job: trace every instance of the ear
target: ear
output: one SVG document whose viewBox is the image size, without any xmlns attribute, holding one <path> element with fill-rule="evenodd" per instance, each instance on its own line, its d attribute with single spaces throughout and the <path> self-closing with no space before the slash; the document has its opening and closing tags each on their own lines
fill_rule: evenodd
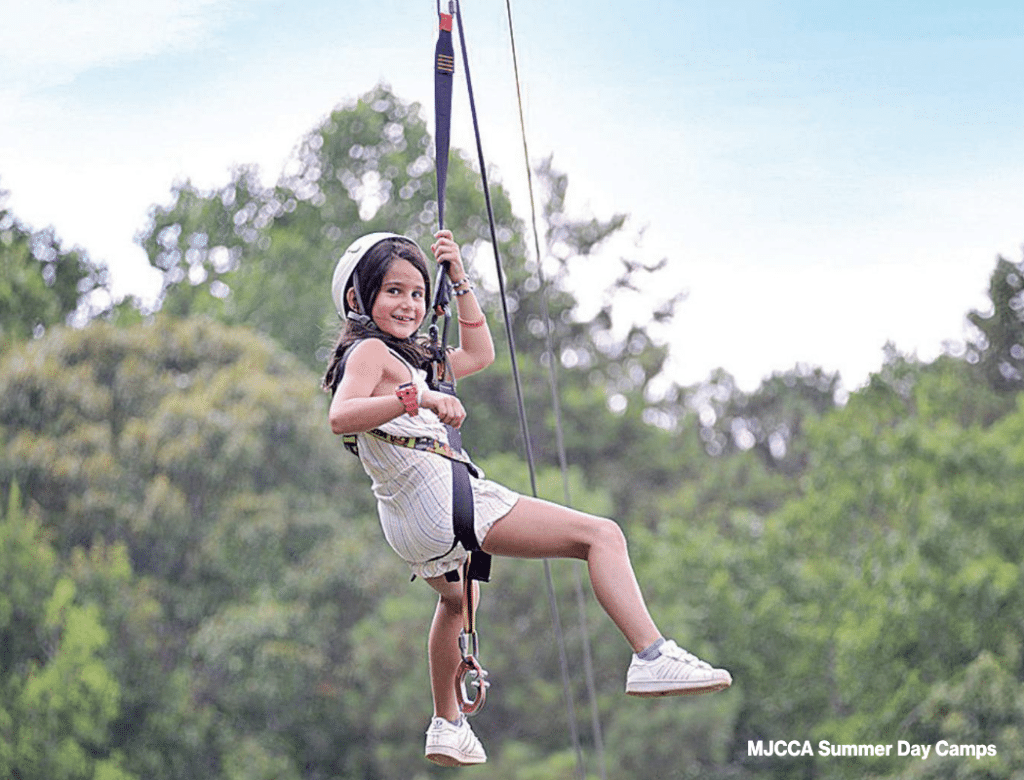
<svg viewBox="0 0 1024 780">
<path fill-rule="evenodd" d="M 355 291 L 353 287 L 350 287 L 346 294 L 346 302 L 351 310 L 362 314 L 365 312 L 360 312 L 357 303 Z"/>
</svg>

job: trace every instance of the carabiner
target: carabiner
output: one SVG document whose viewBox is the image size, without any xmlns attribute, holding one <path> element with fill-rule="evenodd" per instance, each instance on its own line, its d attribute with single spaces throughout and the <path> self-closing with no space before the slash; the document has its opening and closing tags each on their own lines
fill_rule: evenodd
<svg viewBox="0 0 1024 780">
<path fill-rule="evenodd" d="M 490 684 L 486 679 L 487 673 L 472 654 L 463 658 L 456 676 L 456 696 L 460 711 L 467 716 L 473 716 L 483 708 L 486 698 L 486 691 Z M 477 690 L 475 696 L 471 699 L 467 687 L 467 678 L 470 674 L 475 677 L 469 684 Z"/>
<path fill-rule="evenodd" d="M 464 661 L 469 658 L 479 656 L 479 639 L 475 630 L 467 632 L 464 628 L 459 634 L 458 641 L 461 655 Z"/>
<path fill-rule="evenodd" d="M 479 651 L 479 641 L 476 632 L 463 630 L 460 634 L 458 640 L 462 660 L 456 675 L 456 695 L 460 711 L 467 716 L 475 715 L 483 706 L 486 698 L 486 691 L 490 684 L 487 680 L 488 673 L 484 670 L 477 659 Z M 467 679 L 470 675 L 475 678 L 468 684 L 476 689 L 476 695 L 471 699 L 467 687 Z"/>
</svg>

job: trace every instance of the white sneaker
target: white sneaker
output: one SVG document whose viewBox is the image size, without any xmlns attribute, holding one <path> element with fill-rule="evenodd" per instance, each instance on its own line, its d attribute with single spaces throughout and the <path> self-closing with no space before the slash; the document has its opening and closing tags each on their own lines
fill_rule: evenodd
<svg viewBox="0 0 1024 780">
<path fill-rule="evenodd" d="M 426 733 L 425 757 L 437 765 L 453 767 L 486 763 L 486 754 L 481 744 L 469 725 L 467 718 L 463 717 L 459 725 L 455 725 L 444 718 L 434 717 Z"/>
<path fill-rule="evenodd" d="M 673 641 L 667 641 L 659 648 L 661 655 L 653 661 L 645 661 L 634 655 L 627 674 L 626 694 L 647 697 L 711 693 L 729 687 L 732 682 L 731 674 L 723 669 L 717 669 L 681 648 Z"/>
</svg>

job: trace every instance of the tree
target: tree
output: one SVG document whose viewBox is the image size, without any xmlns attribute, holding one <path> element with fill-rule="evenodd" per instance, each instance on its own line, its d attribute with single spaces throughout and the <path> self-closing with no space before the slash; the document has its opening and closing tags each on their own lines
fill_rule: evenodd
<svg viewBox="0 0 1024 780">
<path fill-rule="evenodd" d="M 682 399 L 675 402 L 695 415 L 700 437 L 708 454 L 714 457 L 739 451 L 754 450 L 769 467 L 791 475 L 798 474 L 807 464 L 806 440 L 803 435 L 807 422 L 821 416 L 837 406 L 840 376 L 809 365 L 799 364 L 791 370 L 773 373 L 752 393 L 745 393 L 736 386 L 734 378 L 723 370 L 715 371 L 706 381 L 676 394 Z M 681 418 L 685 412 L 675 414 Z"/>
<path fill-rule="evenodd" d="M 1021 502 L 1021 407 L 984 429 L 969 416 L 962 426 L 959 406 L 940 406 L 939 400 L 963 399 L 974 381 L 969 372 L 952 373 L 948 361 L 925 367 L 893 356 L 889 364 L 845 405 L 809 422 L 806 435 L 807 466 L 783 503 L 765 513 L 748 504 L 711 516 L 691 502 L 673 501 L 679 515 L 666 517 L 657 529 L 655 561 L 662 560 L 663 572 L 682 570 L 693 583 L 683 591 L 705 593 L 695 618 L 718 649 L 716 655 L 744 683 L 736 717 L 732 761 L 767 777 L 827 771 L 829 777 L 902 776 L 899 760 L 824 764 L 818 759 L 748 762 L 746 740 L 771 738 L 782 721 L 791 732 L 843 744 L 877 743 L 880 733 L 922 744 L 971 735 L 985 743 L 1009 741 L 1021 726 L 1016 701 L 1002 694 L 984 714 L 965 692 L 982 677 L 989 690 L 1020 683 L 1018 624 L 1024 617 L 1014 593 L 1021 579 L 1022 538 L 1012 518 Z M 720 489 L 736 494 L 741 483 L 733 477 Z M 956 392 L 950 384 L 956 377 L 964 386 Z"/>
<path fill-rule="evenodd" d="M 1003 393 L 1018 393 L 1024 386 L 1024 261 L 1015 264 L 999 256 L 990 280 L 989 293 L 991 307 L 988 312 L 971 311 L 968 315 L 968 320 L 975 329 L 975 335 L 969 348 L 968 359 L 977 364 L 987 383 L 994 389 Z"/>
<path fill-rule="evenodd" d="M 9 493 L 17 481 L 35 507 L 58 555 L 76 575 L 69 583 L 106 608 L 91 615 L 116 642 L 111 666 L 126 693 L 124 718 L 111 713 L 94 721 L 111 727 L 128 767 L 153 780 L 211 777 L 259 759 L 269 773 L 287 778 L 290 766 L 320 766 L 325 777 L 338 776 L 346 743 L 358 744 L 363 732 L 358 709 L 349 709 L 345 681 L 350 676 L 347 628 L 369 611 L 391 574 L 369 554 L 379 533 L 369 494 L 353 460 L 329 433 L 317 377 L 262 338 L 203 319 L 175 322 L 157 316 L 151 323 L 126 327 L 97 322 L 82 330 L 52 327 L 45 337 L 6 351 L 0 369 L 0 492 Z"/>
<path fill-rule="evenodd" d="M 937 753 L 931 762 L 915 762 L 903 776 L 914 779 L 965 778 L 1014 780 L 1020 776 L 1020 768 L 1024 763 L 1024 703 L 1020 681 L 1020 641 L 1009 641 L 1003 653 L 983 652 L 966 666 L 963 673 L 953 681 L 936 686 L 912 715 L 914 722 L 926 724 Z M 985 751 L 982 755 L 962 753 L 960 746 L 977 746 Z M 944 742 L 943 755 L 939 755 L 940 742 Z"/>
<path fill-rule="evenodd" d="M 105 780 L 134 780 L 135 776 L 125 771 L 122 753 L 110 750 L 110 727 L 120 711 L 120 687 L 105 664 L 110 639 L 95 604 L 83 603 L 73 580 L 59 573 L 57 558 L 37 520 L 21 508 L 21 496 L 16 484 L 9 488 L 6 515 L 0 519 L 0 689 L 0 775 L 28 780 L 82 780 L 96 777 Z"/>
<path fill-rule="evenodd" d="M 325 365 L 325 348 L 339 321 L 327 288 L 336 259 L 356 237 L 374 231 L 401 232 L 427 246 L 437 223 L 437 207 L 433 194 L 432 143 L 418 105 L 403 103 L 383 84 L 352 103 L 338 108 L 305 137 L 275 187 L 263 187 L 254 168 L 238 168 L 230 182 L 218 191 L 202 192 L 188 183 L 175 186 L 171 205 L 152 208 L 150 225 L 139 238 L 153 265 L 164 273 L 161 307 L 171 314 L 208 313 L 229 324 L 244 324 L 274 338 L 316 371 Z M 464 158 L 456 152 L 451 159 L 448 183 L 450 225 L 463 244 L 470 245 L 487 236 L 476 179 Z M 521 242 L 506 194 L 497 186 L 493 201 L 503 249 L 519 256 L 522 250 L 509 249 Z"/>
<path fill-rule="evenodd" d="M 14 342 L 40 336 L 51 326 L 64 323 L 83 324 L 90 319 L 110 310 L 111 304 L 106 270 L 95 265 L 81 249 L 64 249 L 52 229 L 35 231 L 23 224 L 6 206 L 7 193 L 0 190 L 0 314 L 0 344 L 7 346 Z"/>
</svg>

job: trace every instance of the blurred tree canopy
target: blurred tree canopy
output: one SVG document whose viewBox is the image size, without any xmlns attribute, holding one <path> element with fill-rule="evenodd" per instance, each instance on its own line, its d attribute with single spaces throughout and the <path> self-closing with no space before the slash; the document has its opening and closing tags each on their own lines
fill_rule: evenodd
<svg viewBox="0 0 1024 780">
<path fill-rule="evenodd" d="M 424 246 L 429 245 L 437 222 L 431 141 L 418 104 L 405 104 L 382 85 L 351 104 L 337 109 L 305 137 L 276 185 L 264 188 L 254 168 L 240 168 L 219 191 L 201 192 L 187 182 L 175 186 L 169 206 L 152 208 L 150 223 L 140 239 L 153 265 L 163 273 L 162 310 L 177 317 L 206 312 L 229 324 L 241 324 L 271 336 L 308 365 L 319 369 L 325 362 L 325 348 L 337 329 L 338 317 L 328 292 L 335 261 L 354 239 L 369 232 L 386 231 L 404 233 Z M 448 183 L 449 212 L 456 218 L 449 226 L 463 243 L 471 245 L 488 235 L 486 222 L 479 219 L 477 179 L 461 154 L 452 154 Z M 500 187 L 493 202 L 504 250 L 521 255 L 521 238 L 512 228 L 511 204 Z"/>
<path fill-rule="evenodd" d="M 35 231 L 16 218 L 6 205 L 8 193 L 0 189 L 0 326 L 0 344 L 41 336 L 50 326 L 67 322 L 81 324 L 108 311 L 112 304 L 108 291 L 109 281 L 106 270 L 92 262 L 81 249 L 64 249 L 52 229 Z"/>
<path fill-rule="evenodd" d="M 135 776 L 124 771 L 121 751 L 111 750 L 111 723 L 120 712 L 120 686 L 103 660 L 110 639 L 95 604 L 83 604 L 73 580 L 59 573 L 56 555 L 37 519 L 22 510 L 20 493 L 16 483 L 9 486 L 6 512 L 0 518 L 0 632 L 3 650 L 0 656 L 0 774 L 26 779 L 100 777 L 116 780 L 134 780 Z"/>
<path fill-rule="evenodd" d="M 366 780 L 447 775 L 422 760 L 422 734 L 431 710 L 424 647 L 434 596 L 386 549 L 364 474 L 327 430 L 318 354 L 337 324 L 326 287 L 336 256 L 353 237 L 376 229 L 404 231 L 425 244 L 436 220 L 430 143 L 418 108 L 379 86 L 311 130 L 275 186 L 265 187 L 254 168 L 239 167 L 225 186 L 209 193 L 180 183 L 140 239 L 165 282 L 158 312 L 103 308 L 106 278 L 80 251 L 64 252 L 52 231 L 33 232 L 5 210 L 0 216 L 0 254 L 11 281 L 0 294 L 0 637 L 0 774 L 11 777 L 116 780 Z M 771 778 L 1020 778 L 1024 721 L 1021 587 L 1024 582 L 1024 404 L 1020 389 L 1024 266 L 999 258 L 990 280 L 991 310 L 967 315 L 975 329 L 966 350 L 923 363 L 890 346 L 868 384 L 841 397 L 840 377 L 803 364 L 774 374 L 744 393 L 723 369 L 696 386 L 652 390 L 668 352 L 653 334 L 683 300 L 671 290 L 637 318 L 624 302 L 664 268 L 664 261 L 619 257 L 595 316 L 585 318 L 571 279 L 627 229 L 626 216 L 580 217 L 566 213 L 567 178 L 548 158 L 537 167 L 543 200 L 542 258 L 529 258 L 527 237 L 500 185 L 493 194 L 539 470 L 539 494 L 561 499 L 547 368 L 556 368 L 574 504 L 624 525 L 637 573 L 658 622 L 687 648 L 734 671 L 731 691 L 689 701 L 639 701 L 621 695 L 628 648 L 592 600 L 585 605 L 586 625 L 563 613 L 577 711 L 583 719 L 582 641 L 591 646 L 608 776 L 767 780 Z M 466 776 L 553 780 L 574 772 L 551 619 L 537 563 L 499 560 L 478 614 L 485 662 L 495 685 L 475 726 L 491 758 Z M 471 409 L 466 438 L 491 478 L 527 490 L 506 349 L 494 367 L 459 388 Z M 844 744 L 912 743 L 996 746 L 995 756 L 920 760 L 751 757 L 748 741 L 795 738 Z M 489 237 L 473 166 L 456 152 L 450 174 L 448 211 L 490 312 L 499 304 L 484 269 Z M 578 574 L 575 563 L 553 562 L 556 589 L 567 594 Z M 597 777 L 594 734 L 581 728 L 589 777 Z"/>
<path fill-rule="evenodd" d="M 337 450 L 325 425 L 315 378 L 292 358 L 251 334 L 198 318 L 171 320 L 162 317 L 126 328 L 98 322 L 78 331 L 55 326 L 46 337 L 7 351 L 0 374 L 0 425 L 3 431 L 0 484 L 6 495 L 16 483 L 48 532 L 53 547 L 94 594 L 121 643 L 119 664 L 129 705 L 114 726 L 139 777 L 202 776 L 240 749 L 222 726 L 205 722 L 227 705 L 244 721 L 269 717 L 280 724 L 317 716 L 303 696 L 291 714 L 265 704 L 266 691 L 256 684 L 246 692 L 232 684 L 244 668 L 259 681 L 265 663 L 293 675 L 301 693 L 341 688 L 336 678 L 345 678 L 346 642 L 339 634 L 368 607 L 379 572 L 363 555 L 376 539 L 372 506 L 344 452 Z M 123 548 L 122 587 L 104 585 L 99 568 Z M 261 739 L 244 745 L 246 751 L 263 751 L 272 765 L 280 751 Z M 348 716 L 340 710 L 324 721 L 331 730 L 345 727 Z M 183 743 L 190 749 L 170 763 L 166 753 Z M 317 638 L 294 633 L 298 621 Z M 312 702 L 332 702 L 332 697 L 313 696 Z"/>
<path fill-rule="evenodd" d="M 986 380 L 993 389 L 1008 393 L 1018 393 L 1024 386 L 1024 262 L 1014 263 L 1000 257 L 990 279 L 989 292 L 991 307 L 987 312 L 972 311 L 967 316 L 976 331 L 969 353 L 969 358 L 977 361 Z"/>
</svg>

